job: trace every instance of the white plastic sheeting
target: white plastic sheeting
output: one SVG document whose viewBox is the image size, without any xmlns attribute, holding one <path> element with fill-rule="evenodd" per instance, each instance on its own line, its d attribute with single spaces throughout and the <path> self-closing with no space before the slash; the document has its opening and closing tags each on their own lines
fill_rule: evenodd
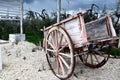
<svg viewBox="0 0 120 80">
<path fill-rule="evenodd" d="M 9 34 L 9 42 L 16 43 L 20 41 L 24 41 L 25 39 L 25 34 Z"/>
</svg>

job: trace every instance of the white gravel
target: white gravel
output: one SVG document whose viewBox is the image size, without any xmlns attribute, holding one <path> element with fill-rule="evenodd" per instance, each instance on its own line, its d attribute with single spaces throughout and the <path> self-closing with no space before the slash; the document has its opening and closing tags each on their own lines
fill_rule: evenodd
<svg viewBox="0 0 120 80">
<path fill-rule="evenodd" d="M 43 51 L 37 50 L 36 52 L 32 52 L 32 49 L 36 47 L 37 46 L 31 43 L 27 42 L 23 41 L 25 42 L 21 42 L 16 45 L 17 44 L 6 43 L 8 44 L 0 44 L 0 46 L 2 49 L 2 53 L 3 69 L 0 73 L 0 80 L 59 80 L 59 79 L 55 77 L 49 68 L 49 67 L 46 60 L 45 53 Z M 83 65 L 79 59 L 77 63 L 76 62 L 76 67 L 74 72 L 75 76 L 74 74 L 70 79 L 67 80 L 120 80 L 120 59 L 109 59 L 109 61 L 102 67 L 98 69 L 92 69 Z"/>
</svg>

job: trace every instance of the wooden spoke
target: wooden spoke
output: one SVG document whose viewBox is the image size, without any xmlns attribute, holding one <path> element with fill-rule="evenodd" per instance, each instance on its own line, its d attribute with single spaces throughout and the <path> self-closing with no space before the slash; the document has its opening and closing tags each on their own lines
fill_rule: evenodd
<svg viewBox="0 0 120 80">
<path fill-rule="evenodd" d="M 63 76 L 65 73 L 65 72 L 62 61 L 58 58 L 60 65 L 62 72 Z"/>
<path fill-rule="evenodd" d="M 67 33 L 64 29 L 65 28 L 58 27 L 60 28 L 56 27 L 51 28 L 49 31 L 48 29 L 47 35 L 45 39 L 45 41 L 46 41 L 44 45 L 45 45 L 46 56 L 48 64 L 49 64 L 50 68 L 55 75 L 56 76 L 60 79 L 65 80 L 71 76 L 74 70 L 75 62 L 74 52 L 73 48 L 74 49 L 72 44 L 72 40 L 71 39 Z M 52 64 L 51 62 L 52 60 Z"/>
<path fill-rule="evenodd" d="M 91 64 L 93 64 L 93 59 L 92 54 L 90 54 Z"/>
<path fill-rule="evenodd" d="M 58 54 L 66 57 L 71 58 L 71 55 L 66 53 L 58 53 Z"/>
<path fill-rule="evenodd" d="M 51 43 L 55 46 L 54 40 L 54 36 L 52 31 L 49 36 L 49 39 L 47 40 L 51 39 Z"/>
<path fill-rule="evenodd" d="M 63 33 L 60 38 L 60 40 L 58 44 L 59 45 L 58 48 L 59 49 L 62 41 L 63 39 Z"/>
<path fill-rule="evenodd" d="M 61 34 L 60 37 L 59 43 L 60 45 L 63 39 L 63 34 Z"/>
<path fill-rule="evenodd" d="M 53 44 L 48 40 L 47 40 L 49 45 L 54 49 L 55 49 L 54 46 L 55 45 L 51 45 Z"/>
<path fill-rule="evenodd" d="M 85 60 L 86 63 L 88 59 L 88 57 L 89 55 L 87 53 Z"/>
<path fill-rule="evenodd" d="M 63 47 L 59 49 L 59 52 L 63 50 L 64 48 L 68 46 L 68 43 L 67 43 L 63 46 L 61 46 Z"/>
<path fill-rule="evenodd" d="M 55 44 L 57 50 L 58 48 L 58 37 L 57 30 L 54 31 L 55 37 Z"/>
<path fill-rule="evenodd" d="M 59 56 L 61 60 L 67 68 L 68 70 L 70 68 L 68 64 L 62 56 Z"/>
<path fill-rule="evenodd" d="M 93 54 L 98 63 L 100 63 L 96 55 L 95 54 L 94 52 Z"/>
<path fill-rule="evenodd" d="M 57 69 L 57 73 L 59 73 L 59 69 L 60 67 L 58 58 L 56 58 L 56 63 Z"/>
<path fill-rule="evenodd" d="M 81 56 L 83 60 L 84 63 L 86 63 L 88 59 L 88 53 L 87 55 L 83 55 Z"/>
<path fill-rule="evenodd" d="M 98 68 L 102 66 L 108 61 L 108 58 L 109 58 L 109 53 L 106 53 L 106 56 L 104 56 L 105 55 L 105 52 L 102 51 L 103 48 L 103 45 L 101 45 L 101 47 L 100 47 L 99 51 L 93 50 L 92 51 L 88 51 L 88 54 L 85 54 L 86 56 L 82 55 L 82 56 L 79 56 L 82 62 L 87 66 L 92 68 Z M 108 47 L 108 49 L 111 49 Z M 87 60 L 87 59 L 89 59 Z M 97 46 L 97 45 L 96 45 Z M 95 49 L 95 48 L 94 49 Z M 87 56 L 87 57 L 86 56 Z M 89 60 L 89 61 L 88 60 Z"/>
<path fill-rule="evenodd" d="M 54 52 L 55 52 L 55 51 L 51 49 L 47 49 L 47 51 Z"/>
<path fill-rule="evenodd" d="M 55 35 L 54 31 L 52 33 L 51 31 L 51 36 L 52 44 L 54 45 L 54 49 L 56 47 L 55 40 Z"/>
</svg>

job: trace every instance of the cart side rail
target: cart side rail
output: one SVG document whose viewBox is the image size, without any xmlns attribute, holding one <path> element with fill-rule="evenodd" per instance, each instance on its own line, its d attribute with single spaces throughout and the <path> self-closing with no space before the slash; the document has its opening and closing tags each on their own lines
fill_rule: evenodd
<svg viewBox="0 0 120 80">
<path fill-rule="evenodd" d="M 112 15 L 108 15 L 103 17 L 102 17 L 96 20 L 89 22 L 85 24 L 87 33 L 87 37 L 88 41 L 97 40 L 98 39 L 102 39 L 110 37 L 117 37 L 115 30 L 112 23 L 111 16 Z"/>
<path fill-rule="evenodd" d="M 87 39 L 86 31 L 85 26 L 83 15 L 83 13 L 79 13 L 77 14 L 76 14 L 64 20 L 59 23 L 54 24 L 44 29 L 44 34 L 47 35 L 47 32 L 53 27 L 57 26 L 59 29 L 59 27 L 63 27 L 66 31 L 72 40 L 73 45 L 76 47 L 81 47 L 82 45 L 83 44 L 88 42 Z"/>
</svg>

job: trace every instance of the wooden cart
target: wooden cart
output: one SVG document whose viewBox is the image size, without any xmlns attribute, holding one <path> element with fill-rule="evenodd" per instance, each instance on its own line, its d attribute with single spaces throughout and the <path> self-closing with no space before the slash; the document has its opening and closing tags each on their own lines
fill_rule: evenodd
<svg viewBox="0 0 120 80">
<path fill-rule="evenodd" d="M 64 20 L 59 23 L 57 23 L 46 28 L 44 28 L 44 44 L 47 60 L 50 67 L 50 68 L 55 75 L 56 76 L 61 79 L 65 79 L 69 78 L 72 74 L 74 70 L 76 62 L 76 57 L 78 56 L 85 65 L 90 67 L 93 68 L 98 68 L 102 66 L 107 62 L 110 54 L 103 50 L 106 48 L 110 51 L 111 45 L 116 42 L 117 38 L 116 33 L 113 27 L 112 21 L 111 20 L 111 16 L 110 14 L 106 16 L 100 18 L 96 20 L 89 22 L 85 24 L 84 19 L 84 14 L 86 13 L 78 13 L 73 16 L 69 17 L 69 18 Z"/>
</svg>

